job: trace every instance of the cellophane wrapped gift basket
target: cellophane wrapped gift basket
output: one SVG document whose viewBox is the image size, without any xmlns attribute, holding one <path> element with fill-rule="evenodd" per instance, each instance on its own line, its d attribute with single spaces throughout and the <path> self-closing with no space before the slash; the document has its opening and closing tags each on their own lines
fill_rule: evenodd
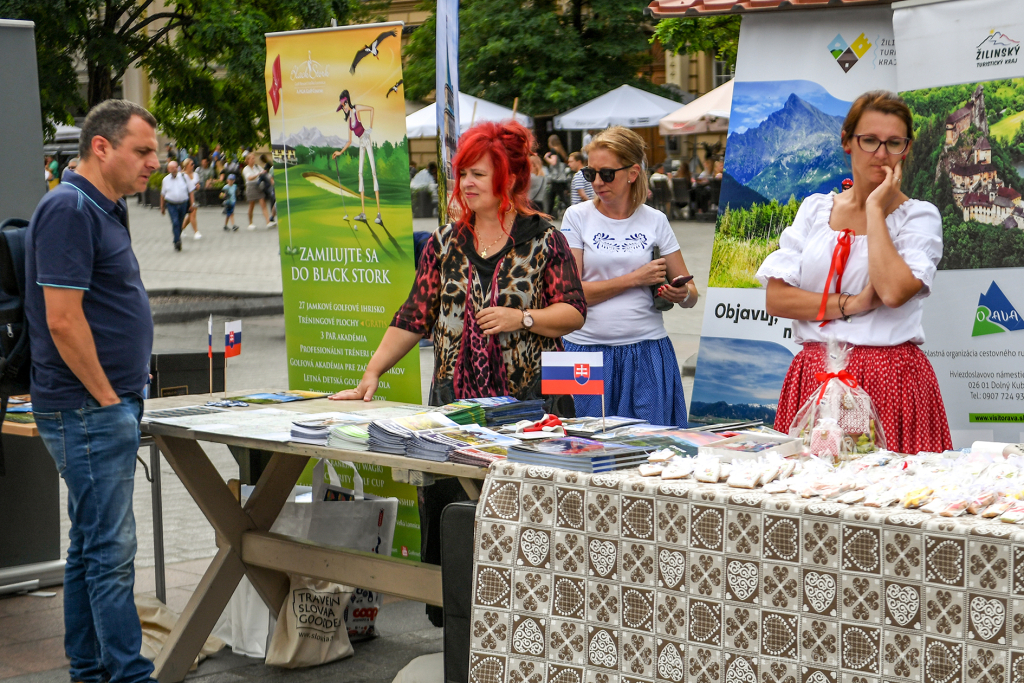
<svg viewBox="0 0 1024 683">
<path fill-rule="evenodd" d="M 815 375 L 815 379 L 821 383 L 799 410 L 790 427 L 789 435 L 801 438 L 811 454 L 838 462 L 849 461 L 886 448 L 885 438 L 878 412 L 869 396 L 846 369 L 852 347 L 832 338 L 827 341 L 826 371 Z"/>
</svg>

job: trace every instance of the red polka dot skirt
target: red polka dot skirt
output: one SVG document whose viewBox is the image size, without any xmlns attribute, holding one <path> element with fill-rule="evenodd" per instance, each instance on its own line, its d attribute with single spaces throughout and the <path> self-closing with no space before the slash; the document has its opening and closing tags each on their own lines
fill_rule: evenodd
<svg viewBox="0 0 1024 683">
<path fill-rule="evenodd" d="M 851 373 L 873 401 L 881 419 L 888 450 L 912 455 L 923 451 L 942 452 L 952 448 L 950 433 L 939 386 L 930 362 L 915 344 L 908 342 L 894 347 L 856 346 L 851 350 L 846 370 Z M 821 384 L 814 378 L 816 373 L 825 371 L 826 345 L 821 343 L 805 343 L 790 365 L 781 392 L 774 429 L 786 433 L 800 408 Z"/>
</svg>

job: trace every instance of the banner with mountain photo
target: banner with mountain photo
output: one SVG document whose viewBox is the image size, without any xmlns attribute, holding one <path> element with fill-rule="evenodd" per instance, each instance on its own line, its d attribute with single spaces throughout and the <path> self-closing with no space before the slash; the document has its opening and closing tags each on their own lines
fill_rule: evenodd
<svg viewBox="0 0 1024 683">
<path fill-rule="evenodd" d="M 355 387 L 396 311 L 409 295 L 415 273 L 401 48 L 402 23 L 391 23 L 268 34 L 265 74 L 278 211 L 289 388 L 332 392 Z M 368 494 L 399 497 L 399 514 L 392 553 L 419 560 L 419 523 L 416 488 L 395 482 L 379 466 L 359 465 Z M 377 398 L 418 404 L 422 402 L 418 347 L 382 376 Z"/>
<path fill-rule="evenodd" d="M 948 2 L 894 10 L 893 22 L 902 57 L 898 73 L 898 87 L 914 114 L 916 139 L 904 173 L 904 189 L 910 196 L 936 204 L 943 218 L 943 256 L 923 318 L 926 341 L 922 348 L 931 361 L 940 384 L 955 448 L 969 446 L 974 440 L 1024 442 L 1024 272 L 1024 54 L 1024 12 L 1007 12 L 1010 5 L 1000 0 L 955 0 Z"/>
<path fill-rule="evenodd" d="M 792 357 L 798 352 L 789 322 L 767 315 L 764 291 L 753 275 L 767 255 L 778 248 L 779 234 L 791 223 L 803 199 L 810 194 L 838 190 L 851 172 L 840 145 L 840 126 L 853 100 L 864 91 L 896 87 L 896 53 L 889 6 L 851 9 L 831 9 L 744 16 L 741 28 L 734 88 L 709 282 L 689 418 L 701 424 L 753 418 L 773 423 L 783 380 Z"/>
</svg>

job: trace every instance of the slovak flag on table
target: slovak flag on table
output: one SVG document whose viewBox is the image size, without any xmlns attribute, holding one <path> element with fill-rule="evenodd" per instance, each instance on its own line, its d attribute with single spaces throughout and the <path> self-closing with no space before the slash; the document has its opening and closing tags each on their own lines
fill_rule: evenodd
<svg viewBox="0 0 1024 683">
<path fill-rule="evenodd" d="M 241 354 L 242 332 L 242 320 L 238 320 L 225 323 L 225 358 L 237 356 Z"/>
<path fill-rule="evenodd" d="M 604 394 L 603 371 L 603 354 L 599 352 L 542 352 L 542 393 L 546 395 L 600 395 Z"/>
<path fill-rule="evenodd" d="M 208 321 L 208 358 L 212 359 L 213 355 L 212 344 L 212 314 L 211 314 Z"/>
</svg>

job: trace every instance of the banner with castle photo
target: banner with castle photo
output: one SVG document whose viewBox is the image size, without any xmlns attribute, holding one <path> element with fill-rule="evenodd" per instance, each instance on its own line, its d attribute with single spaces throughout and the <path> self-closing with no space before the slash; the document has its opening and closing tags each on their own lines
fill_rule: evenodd
<svg viewBox="0 0 1024 683">
<path fill-rule="evenodd" d="M 743 15 L 714 246 L 690 412 L 691 421 L 708 423 L 757 418 L 773 424 L 784 375 L 799 347 L 794 343 L 790 323 L 767 315 L 765 293 L 754 275 L 766 255 L 777 249 L 780 233 L 791 223 L 803 199 L 812 193 L 839 191 L 851 172 L 840 145 L 840 126 L 853 100 L 867 90 L 896 88 L 896 53 L 889 7 Z"/>
<path fill-rule="evenodd" d="M 278 211 L 289 388 L 330 392 L 355 387 L 395 313 L 408 296 L 415 274 L 401 47 L 402 23 L 392 23 L 268 34 L 265 74 Z M 419 535 L 415 488 L 392 481 L 388 471 L 359 465 L 368 493 L 400 498 L 394 553 L 419 558 Z M 422 403 L 418 347 L 383 376 L 375 398 L 414 403 Z"/>
<path fill-rule="evenodd" d="M 956 0 L 896 10 L 892 19 L 901 55 L 897 85 L 914 114 L 916 139 L 904 173 L 904 189 L 910 196 L 934 203 L 942 214 L 944 250 L 929 302 L 924 309 L 925 351 L 937 374 L 956 448 L 970 445 L 973 440 L 1024 442 L 1024 273 L 1024 63 L 1024 13 L 1018 5 L 1000 0 Z"/>
</svg>

